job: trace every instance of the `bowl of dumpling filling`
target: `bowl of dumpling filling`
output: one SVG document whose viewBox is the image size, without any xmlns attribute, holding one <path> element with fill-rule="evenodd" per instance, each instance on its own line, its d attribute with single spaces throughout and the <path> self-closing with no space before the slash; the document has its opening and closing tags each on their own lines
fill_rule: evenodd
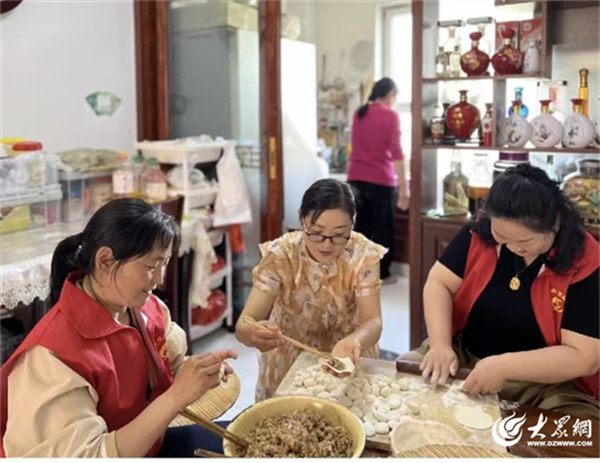
<svg viewBox="0 0 600 463">
<path fill-rule="evenodd" d="M 242 458 L 358 458 L 362 454 L 365 444 L 365 434 L 360 422 L 356 416 L 346 408 L 334 402 L 323 399 L 303 396 L 287 396 L 271 398 L 257 403 L 245 410 L 232 421 L 227 428 L 230 432 L 244 437 L 250 444 L 246 449 L 224 439 L 224 453 L 228 456 Z"/>
</svg>

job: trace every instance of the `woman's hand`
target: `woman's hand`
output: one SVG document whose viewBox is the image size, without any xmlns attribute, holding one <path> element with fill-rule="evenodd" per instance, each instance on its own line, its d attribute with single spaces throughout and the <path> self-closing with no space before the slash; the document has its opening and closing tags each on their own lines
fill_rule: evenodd
<svg viewBox="0 0 600 463">
<path fill-rule="evenodd" d="M 450 374 L 454 375 L 458 369 L 459 365 L 456 354 L 451 346 L 445 346 L 441 347 L 431 347 L 424 357 L 420 365 L 423 377 L 426 378 L 431 374 L 430 384 L 444 384 L 447 380 Z"/>
<path fill-rule="evenodd" d="M 175 402 L 178 410 L 183 408 L 199 399 L 205 393 L 212 388 L 217 386 L 221 380 L 221 376 L 220 372 L 222 363 L 225 359 L 232 358 L 237 358 L 236 350 L 228 349 L 189 357 L 180 369 L 167 393 L 171 395 Z M 225 375 L 231 374 L 234 370 L 228 365 L 225 366 Z"/>
<path fill-rule="evenodd" d="M 345 357 L 349 357 L 357 368 L 359 365 L 359 359 L 362 348 L 360 342 L 352 337 L 346 337 L 339 341 L 334 347 L 331 352 L 333 356 L 341 358 Z"/>
<path fill-rule="evenodd" d="M 410 198 L 406 193 L 399 193 L 397 198 L 396 207 L 401 210 L 404 211 L 408 210 L 409 206 Z"/>
<path fill-rule="evenodd" d="M 490 356 L 478 361 L 474 368 L 464 382 L 463 387 L 464 391 L 474 395 L 477 394 L 496 393 L 501 389 L 503 382 L 507 379 L 504 366 L 500 356 Z"/>
<path fill-rule="evenodd" d="M 262 352 L 266 352 L 274 349 L 282 345 L 286 342 L 281 336 L 280 328 L 272 322 L 268 321 L 260 321 L 258 323 L 268 328 L 266 329 L 254 326 L 250 327 L 249 345 L 257 348 Z"/>
</svg>

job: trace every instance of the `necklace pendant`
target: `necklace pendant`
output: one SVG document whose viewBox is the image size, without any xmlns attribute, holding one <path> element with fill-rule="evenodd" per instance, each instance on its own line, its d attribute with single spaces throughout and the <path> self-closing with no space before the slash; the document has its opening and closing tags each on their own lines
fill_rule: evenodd
<svg viewBox="0 0 600 463">
<path fill-rule="evenodd" d="M 517 276 L 515 276 L 511 278 L 509 285 L 510 289 L 514 291 L 517 291 L 520 287 L 521 282 Z"/>
</svg>

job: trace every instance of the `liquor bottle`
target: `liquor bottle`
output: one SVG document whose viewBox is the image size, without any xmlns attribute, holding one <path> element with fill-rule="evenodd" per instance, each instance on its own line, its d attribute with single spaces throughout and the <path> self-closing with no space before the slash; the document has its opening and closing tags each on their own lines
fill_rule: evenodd
<svg viewBox="0 0 600 463">
<path fill-rule="evenodd" d="M 467 214 L 469 205 L 469 199 L 467 195 L 469 188 L 468 178 L 461 172 L 461 162 L 459 154 L 454 152 L 451 164 L 451 172 L 443 178 L 443 210 L 445 215 Z"/>
<path fill-rule="evenodd" d="M 588 78 L 589 72 L 587 68 L 583 68 L 579 70 L 579 77 L 578 98 L 583 100 L 582 105 L 582 113 L 587 117 L 589 117 L 589 101 Z"/>
<path fill-rule="evenodd" d="M 437 77 L 448 77 L 448 66 L 449 64 L 448 59 L 448 55 L 444 51 L 443 47 L 441 45 L 438 50 L 438 53 L 435 60 L 436 68 L 436 73 Z"/>
<path fill-rule="evenodd" d="M 461 70 L 461 56 L 459 44 L 455 45 L 453 50 L 450 54 L 449 61 L 449 77 L 459 77 Z"/>
<path fill-rule="evenodd" d="M 486 112 L 484 116 L 481 121 L 480 132 L 480 142 L 481 146 L 491 147 L 492 145 L 493 114 L 492 113 L 493 107 L 492 103 L 486 103 Z"/>
<path fill-rule="evenodd" d="M 441 107 L 438 104 L 434 105 L 435 114 L 430 123 L 431 140 L 433 144 L 441 144 L 444 137 L 445 125 L 445 121 L 442 115 Z"/>
<path fill-rule="evenodd" d="M 524 104 L 522 100 L 523 92 L 523 88 L 521 87 L 516 87 L 515 90 L 515 100 L 518 100 L 520 104 L 520 115 L 524 117 L 525 118 L 527 118 L 529 113 L 528 107 Z M 509 108 L 508 113 L 510 117 L 513 113 L 514 104 Z"/>
</svg>

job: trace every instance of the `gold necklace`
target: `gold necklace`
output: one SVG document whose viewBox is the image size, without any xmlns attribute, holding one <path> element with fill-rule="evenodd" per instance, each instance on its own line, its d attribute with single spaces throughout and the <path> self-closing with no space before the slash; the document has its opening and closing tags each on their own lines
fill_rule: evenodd
<svg viewBox="0 0 600 463">
<path fill-rule="evenodd" d="M 526 271 L 530 266 L 537 262 L 540 257 L 542 257 L 543 256 L 539 256 L 535 259 L 528 265 L 521 270 L 516 273 L 511 279 L 509 283 L 509 288 L 513 291 L 518 291 L 521 285 L 521 281 L 519 277 L 520 277 L 522 273 Z M 515 254 L 515 261 L 516 263 L 516 258 L 517 256 Z"/>
</svg>

